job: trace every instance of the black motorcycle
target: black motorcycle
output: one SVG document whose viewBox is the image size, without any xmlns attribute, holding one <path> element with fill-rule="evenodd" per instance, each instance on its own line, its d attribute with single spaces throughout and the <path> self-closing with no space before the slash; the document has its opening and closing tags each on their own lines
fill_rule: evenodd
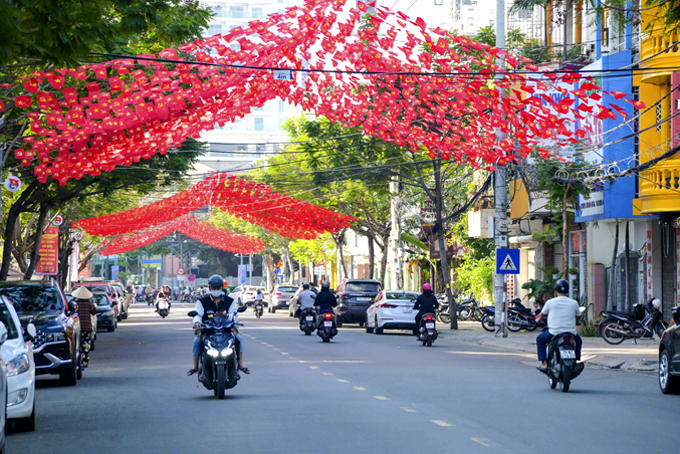
<svg viewBox="0 0 680 454">
<path fill-rule="evenodd" d="M 568 392 L 570 387 L 571 380 L 575 379 L 582 372 L 584 367 L 583 363 L 576 363 L 576 336 L 571 333 L 564 333 L 554 336 L 548 347 L 548 354 L 547 358 L 548 366 L 547 370 L 540 370 L 548 376 L 550 388 L 554 389 L 559 385 L 562 392 Z"/>
<path fill-rule="evenodd" d="M 546 324 L 545 321 L 537 322 L 535 317 L 540 313 L 541 309 L 539 303 L 535 304 L 535 312 L 526 307 L 521 303 L 521 299 L 517 298 L 511 301 L 508 310 L 508 330 L 515 332 L 525 329 L 528 331 L 533 331 L 539 328 L 545 328 Z"/>
<path fill-rule="evenodd" d="M 232 331 L 234 323 L 225 317 L 217 316 L 210 316 L 208 320 L 203 321 L 201 325 L 202 341 L 204 348 L 199 360 L 199 380 L 206 389 L 213 390 L 216 397 L 221 400 L 225 398 L 225 390 L 233 388 L 237 383 L 238 367 L 236 339 Z M 192 317 L 197 316 L 197 311 L 192 311 L 187 314 Z M 246 306 L 238 307 L 238 312 L 246 311 Z"/>
<path fill-rule="evenodd" d="M 324 343 L 328 343 L 337 333 L 337 328 L 335 315 L 332 313 L 324 313 L 319 315 L 320 321 L 317 328 L 317 335 L 321 337 Z"/>
<path fill-rule="evenodd" d="M 470 295 L 458 303 L 457 304 L 457 316 L 459 320 L 465 320 L 480 321 L 483 313 L 476 299 L 472 293 Z"/>
<path fill-rule="evenodd" d="M 256 317 L 256 318 L 260 319 L 263 314 L 263 304 L 261 300 L 260 301 L 256 301 L 254 305 L 253 306 L 254 313 Z"/>
<path fill-rule="evenodd" d="M 614 311 L 603 311 L 602 315 L 606 319 L 599 324 L 600 333 L 604 340 L 611 345 L 617 345 L 628 339 L 633 339 L 637 344 L 637 339 L 645 337 L 649 338 L 653 338 L 655 333 L 660 338 L 665 330 L 668 328 L 668 324 L 663 320 L 661 312 L 652 305 L 653 297 L 649 302 L 645 304 L 638 303 L 633 306 L 633 313 Z"/>
<path fill-rule="evenodd" d="M 438 337 L 438 333 L 436 329 L 435 314 L 431 313 L 426 313 L 421 316 L 420 325 L 417 332 L 418 336 L 418 340 L 425 346 L 431 347 L 433 343 Z"/>
<path fill-rule="evenodd" d="M 495 306 L 486 306 L 480 308 L 482 312 L 482 316 L 480 320 L 482 326 L 486 331 L 493 332 L 495 331 Z"/>
<path fill-rule="evenodd" d="M 300 330 L 304 332 L 306 336 L 307 335 L 311 335 L 316 328 L 317 324 L 317 319 L 316 312 L 314 308 L 307 308 L 300 311 Z"/>
</svg>

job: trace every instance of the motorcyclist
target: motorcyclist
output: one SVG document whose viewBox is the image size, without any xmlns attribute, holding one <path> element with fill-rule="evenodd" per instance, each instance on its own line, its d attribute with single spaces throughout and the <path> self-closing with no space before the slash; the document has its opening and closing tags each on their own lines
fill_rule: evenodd
<svg viewBox="0 0 680 454">
<path fill-rule="evenodd" d="M 333 308 L 337 306 L 337 302 L 336 298 L 330 291 L 330 283 L 327 281 L 323 281 L 320 292 L 316 296 L 313 306 L 318 307 L 317 311 L 319 315 L 326 313 L 333 313 Z M 321 320 L 321 317 L 318 318 Z"/>
<path fill-rule="evenodd" d="M 555 289 L 556 297 L 551 299 L 546 302 L 540 314 L 535 318 L 539 322 L 547 317 L 547 322 L 548 330 L 542 332 L 536 339 L 538 358 L 541 363 L 539 370 L 546 372 L 548 367 L 547 360 L 547 347 L 554 336 L 564 333 L 570 333 L 574 334 L 576 343 L 575 356 L 576 354 L 576 361 L 580 361 L 581 355 L 582 339 L 576 332 L 576 324 L 579 320 L 580 312 L 578 303 L 574 300 L 568 297 L 569 285 L 566 280 L 561 279 L 556 282 Z M 583 368 L 582 364 L 578 363 L 577 367 Z"/>
<path fill-rule="evenodd" d="M 317 286 L 315 282 L 311 282 L 311 284 L 309 286 L 310 291 L 314 293 L 316 296 L 318 293 L 318 291 Z"/>
<path fill-rule="evenodd" d="M 190 286 L 185 286 L 183 290 L 183 301 L 187 301 L 189 298 L 191 294 L 191 289 L 188 287 Z"/>
<path fill-rule="evenodd" d="M 161 291 L 157 296 L 156 303 L 155 302 L 156 312 L 160 311 L 159 310 L 159 302 L 164 299 L 167 300 L 168 304 L 168 312 L 171 308 L 171 301 L 165 293 Z"/>
<path fill-rule="evenodd" d="M 257 305 L 259 304 L 263 304 L 263 298 L 264 296 L 261 290 L 259 289 L 257 289 L 257 293 L 256 293 L 253 306 L 254 306 L 254 310 L 257 310 Z"/>
<path fill-rule="evenodd" d="M 439 307 L 439 303 L 432 290 L 431 284 L 425 283 L 423 286 L 423 290 L 422 294 L 418 296 L 414 305 L 413 309 L 418 311 L 415 317 L 415 321 L 416 323 L 414 333 L 418 336 L 418 329 L 419 329 L 422 316 L 427 313 L 434 313 Z"/>
<path fill-rule="evenodd" d="M 311 290 L 309 284 L 303 284 L 303 291 L 298 295 L 298 299 L 300 303 L 299 307 L 295 313 L 295 317 L 299 318 L 302 311 L 310 308 L 314 308 L 315 303 L 316 295 L 313 290 Z"/>
<path fill-rule="evenodd" d="M 202 321 L 207 320 L 210 315 L 225 317 L 235 323 L 238 323 L 238 317 L 237 306 L 233 299 L 226 295 L 223 288 L 224 282 L 220 275 L 212 275 L 209 280 L 209 294 L 199 299 L 196 303 L 195 311 L 198 313 L 193 319 L 196 336 L 193 343 L 193 368 L 188 371 L 187 375 L 190 376 L 198 372 L 200 355 L 203 344 L 200 330 Z M 238 370 L 242 371 L 246 374 L 250 373 L 249 369 L 243 366 L 243 346 L 242 339 L 236 328 L 232 328 L 236 339 L 238 356 Z"/>
</svg>

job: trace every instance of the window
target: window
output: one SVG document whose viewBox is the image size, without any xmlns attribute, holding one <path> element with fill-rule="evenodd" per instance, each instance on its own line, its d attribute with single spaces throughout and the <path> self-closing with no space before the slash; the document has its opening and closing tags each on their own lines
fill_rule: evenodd
<svg viewBox="0 0 680 454">
<path fill-rule="evenodd" d="M 263 131 L 264 129 L 264 118 L 258 117 L 259 118 L 254 118 L 254 130 L 259 131 Z"/>
<path fill-rule="evenodd" d="M 55 288 L 46 286 L 30 285 L 6 286 L 0 288 L 0 293 L 13 301 L 16 313 L 58 311 L 63 312 L 65 307 L 62 301 L 58 296 Z"/>
<path fill-rule="evenodd" d="M 210 25 L 208 30 L 207 35 L 210 36 L 217 34 L 221 34 L 222 32 L 222 25 L 218 24 L 214 24 Z"/>
<path fill-rule="evenodd" d="M 662 128 L 662 106 L 660 101 L 656 106 L 656 130 L 657 132 L 661 132 Z"/>
<path fill-rule="evenodd" d="M 0 305 L 0 320 L 5 326 L 7 330 L 7 339 L 14 339 L 18 338 L 18 331 L 13 319 L 9 309 L 8 310 L 7 304 L 10 304 L 4 297 Z"/>
<path fill-rule="evenodd" d="M 281 100 L 279 100 L 278 103 L 278 112 L 283 113 L 285 109 L 285 103 Z"/>
<path fill-rule="evenodd" d="M 366 282 L 347 282 L 345 290 L 349 292 L 376 292 L 380 291 L 380 284 L 376 283 Z"/>
</svg>

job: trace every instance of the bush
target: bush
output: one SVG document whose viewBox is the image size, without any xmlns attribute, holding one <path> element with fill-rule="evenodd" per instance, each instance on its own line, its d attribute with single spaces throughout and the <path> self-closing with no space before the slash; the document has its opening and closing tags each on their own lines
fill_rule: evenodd
<svg viewBox="0 0 680 454">
<path fill-rule="evenodd" d="M 495 268 L 495 261 L 491 256 L 476 260 L 468 257 L 457 270 L 457 277 L 455 285 L 460 294 L 474 292 L 478 300 L 483 301 L 490 301 L 493 293 L 493 283 Z"/>
<path fill-rule="evenodd" d="M 581 323 L 582 329 L 582 337 L 600 337 L 599 333 L 596 326 L 595 325 L 592 321 L 585 321 Z"/>
</svg>

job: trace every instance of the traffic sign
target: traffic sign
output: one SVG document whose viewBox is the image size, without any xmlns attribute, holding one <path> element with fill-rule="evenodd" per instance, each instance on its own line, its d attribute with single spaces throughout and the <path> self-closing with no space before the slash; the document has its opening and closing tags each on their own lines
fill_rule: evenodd
<svg viewBox="0 0 680 454">
<path fill-rule="evenodd" d="M 193 274 L 189 274 L 187 278 L 189 282 L 194 282 L 196 278 L 197 277 Z"/>
<path fill-rule="evenodd" d="M 278 268 L 283 267 L 283 263 L 282 260 L 279 260 L 279 261 L 276 266 Z"/>
<path fill-rule="evenodd" d="M 58 215 L 54 217 L 52 224 L 55 226 L 60 226 L 63 224 L 64 220 L 64 219 L 62 216 Z"/>
<path fill-rule="evenodd" d="M 276 268 L 276 277 L 284 278 L 283 270 L 282 268 Z"/>
<path fill-rule="evenodd" d="M 185 269 L 180 267 L 180 268 L 177 269 L 177 274 L 180 275 L 184 275 L 186 271 L 185 270 Z"/>
<path fill-rule="evenodd" d="M 500 249 L 496 249 L 496 274 L 520 274 L 520 249 Z"/>
</svg>

